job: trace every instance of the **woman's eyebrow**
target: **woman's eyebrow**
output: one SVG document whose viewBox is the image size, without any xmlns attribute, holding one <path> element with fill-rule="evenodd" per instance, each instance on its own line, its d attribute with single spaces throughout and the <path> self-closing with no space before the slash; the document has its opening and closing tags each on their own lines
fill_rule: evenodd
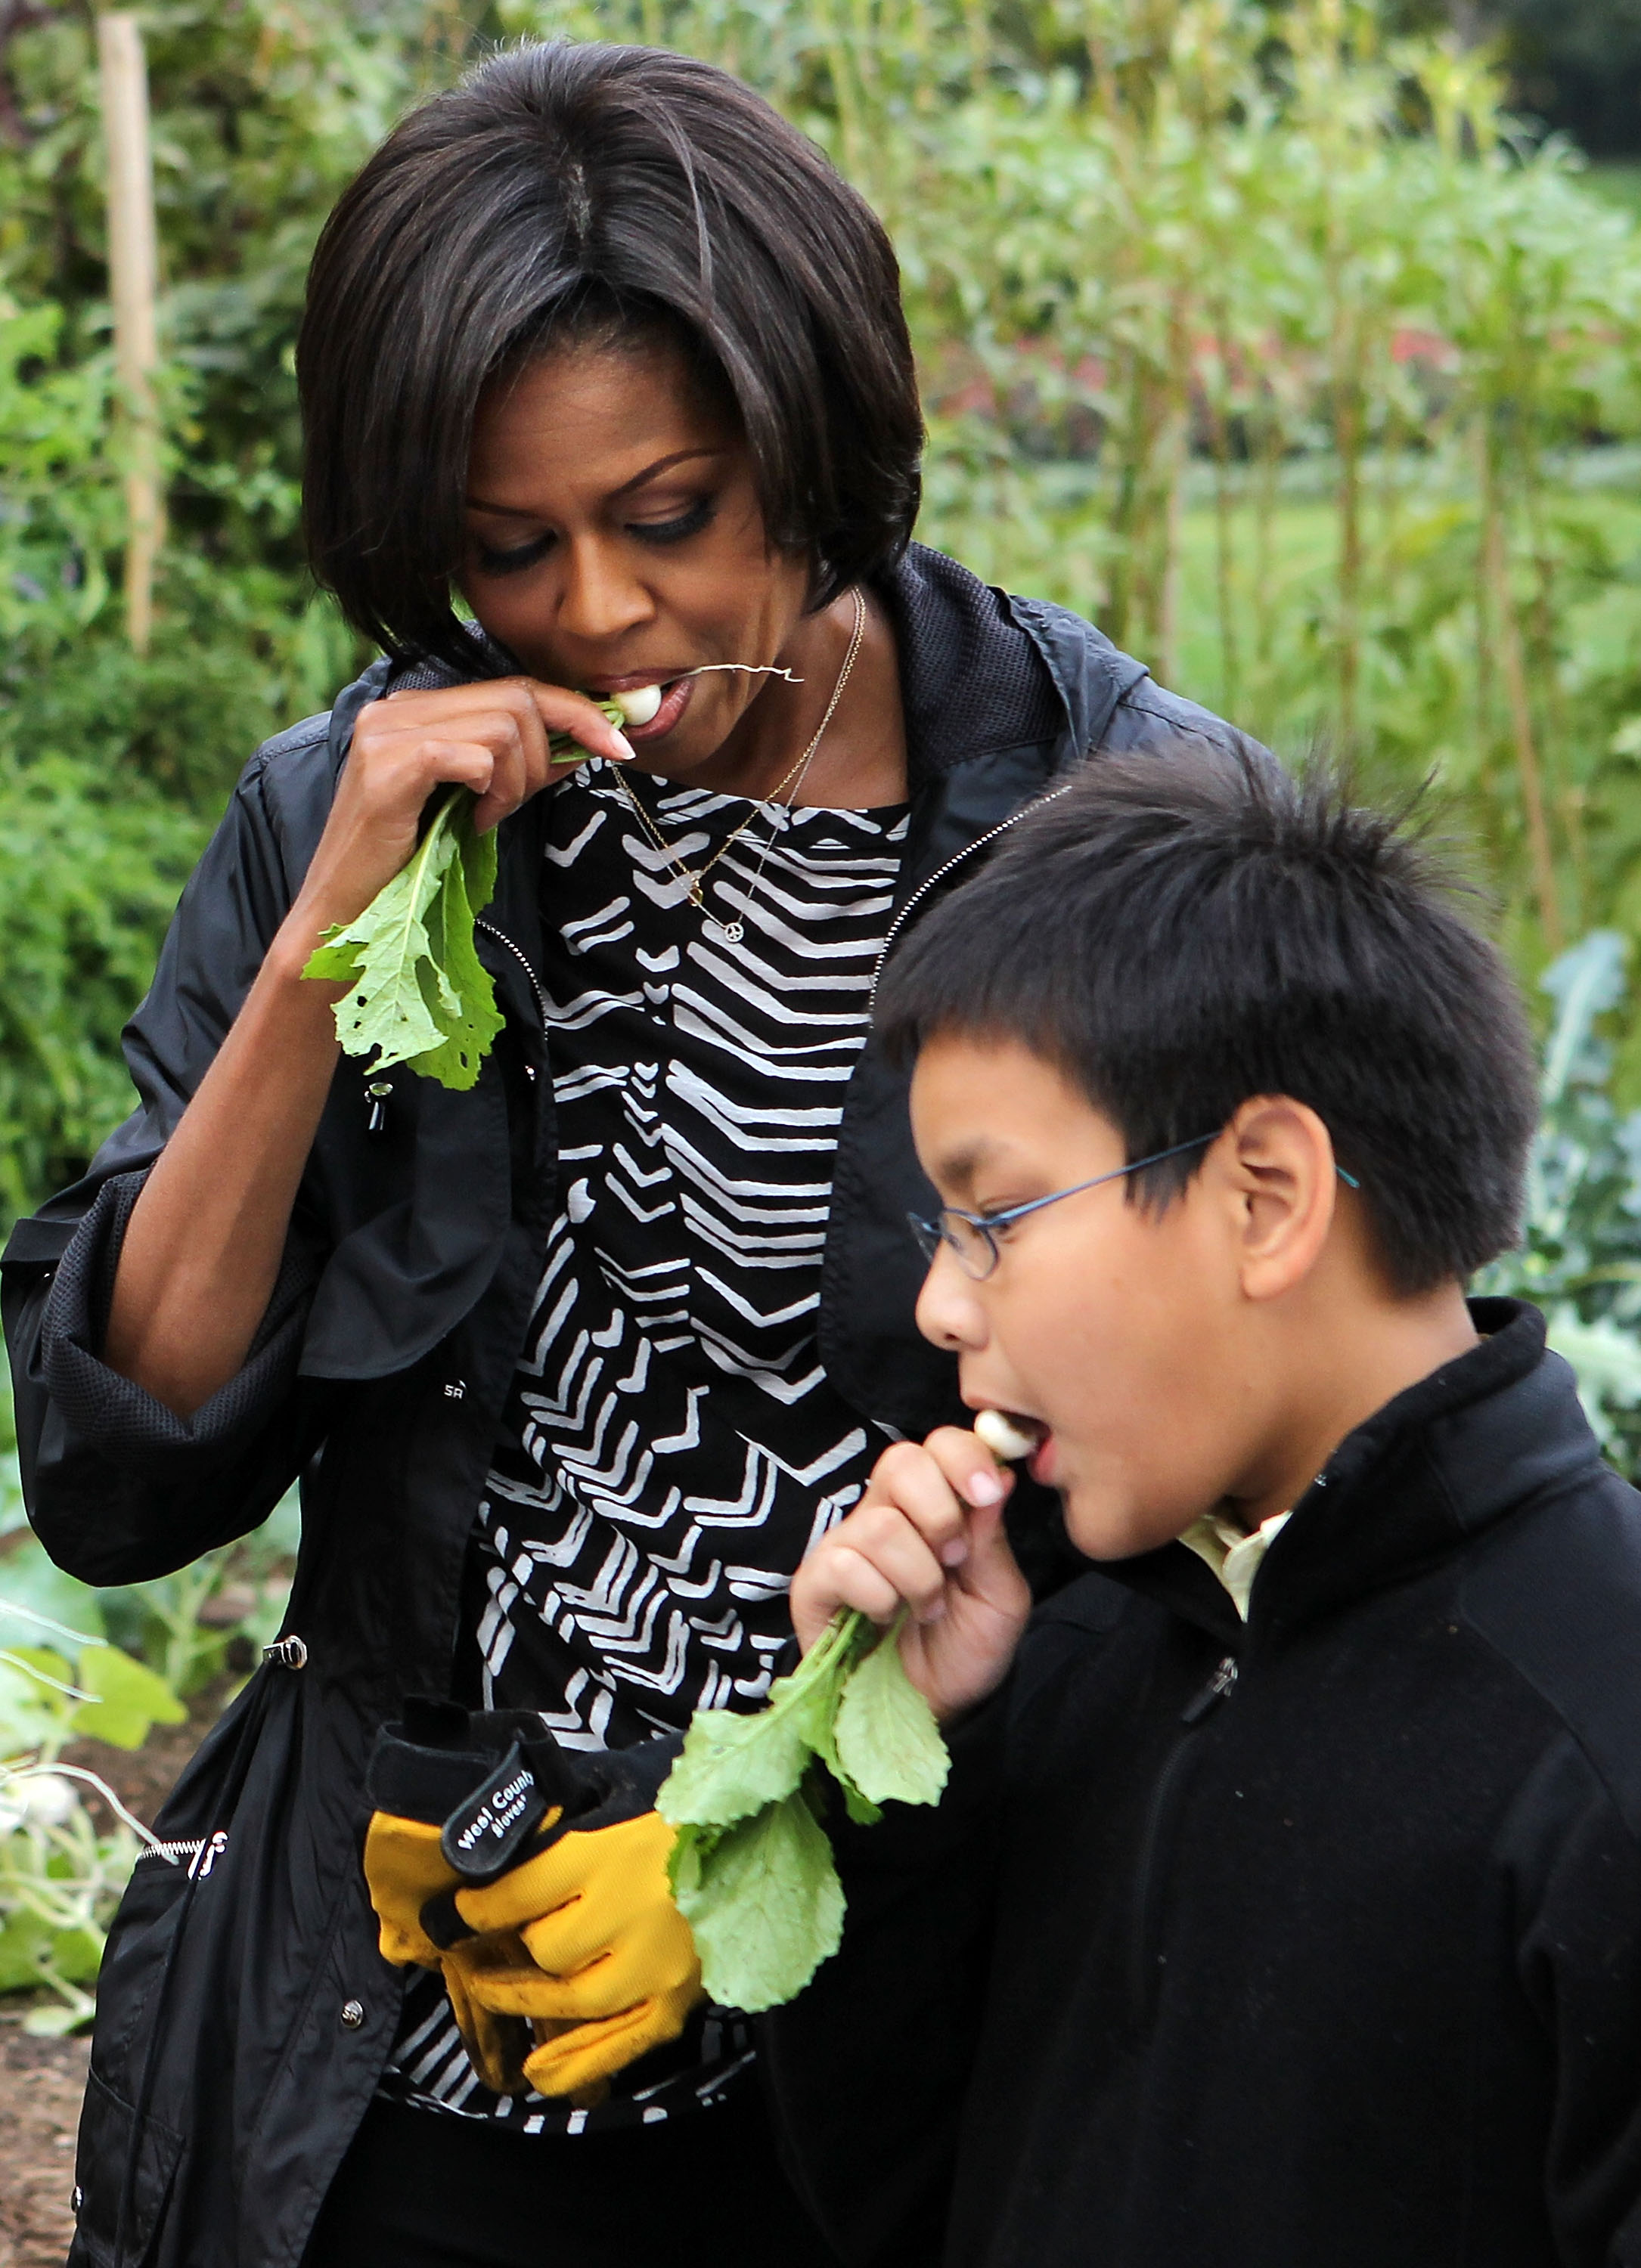
<svg viewBox="0 0 1641 2268">
<path fill-rule="evenodd" d="M 648 465 L 610 493 L 612 499 L 624 497 L 680 463 L 698 459 L 719 456 L 728 453 L 727 446 L 691 448 L 675 453 Z M 525 507 L 502 505 L 469 496 L 465 500 L 468 509 L 492 515 L 531 519 L 543 517 L 539 512 Z"/>
</svg>

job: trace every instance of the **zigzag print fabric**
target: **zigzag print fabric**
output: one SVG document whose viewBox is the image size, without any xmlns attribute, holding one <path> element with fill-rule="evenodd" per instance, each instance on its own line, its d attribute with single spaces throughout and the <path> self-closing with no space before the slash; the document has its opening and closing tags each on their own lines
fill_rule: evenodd
<svg viewBox="0 0 1641 2268">
<path fill-rule="evenodd" d="M 552 792 L 543 897 L 550 944 L 543 977 L 558 1119 L 560 1206 L 470 1557 L 467 1618 L 484 1705 L 536 1709 L 567 1747 L 624 1746 L 686 1722 L 696 1706 L 755 1707 L 788 1632 L 786 1588 L 809 1543 L 854 1503 L 884 1440 L 841 1402 L 819 1366 L 816 1329 L 832 1162 L 845 1088 L 866 1036 L 871 979 L 886 932 L 906 830 L 906 810 L 798 809 L 772 835 L 762 812 L 707 877 L 704 916 L 631 810 L 606 765 L 588 764 Z M 593 2111 L 486 2095 L 471 2072 L 436 1977 L 413 1980 L 388 2092 L 536 2131 L 572 2131 L 667 2116 L 713 2101 L 751 2059 L 746 2027 L 720 2010 Z M 748 814 L 745 801 L 627 775 L 685 868 L 699 868 Z"/>
</svg>

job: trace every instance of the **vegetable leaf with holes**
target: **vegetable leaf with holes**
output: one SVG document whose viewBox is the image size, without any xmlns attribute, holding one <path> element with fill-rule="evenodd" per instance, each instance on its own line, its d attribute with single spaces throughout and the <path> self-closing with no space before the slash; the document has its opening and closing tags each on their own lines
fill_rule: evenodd
<svg viewBox="0 0 1641 2268">
<path fill-rule="evenodd" d="M 494 892 L 498 865 L 496 830 L 478 835 L 472 825 L 476 797 L 458 785 L 440 799 L 410 859 L 351 924 L 329 929 L 304 967 L 304 977 L 347 983 L 351 990 L 335 1006 L 336 1031 L 343 1049 L 380 1072 L 401 1063 L 454 1090 L 470 1090 L 503 1020 L 496 1007 L 493 983 L 475 950 L 475 921 Z M 553 734 L 549 747 L 555 762 L 586 755 L 568 734 Z M 619 725 L 624 713 L 612 700 L 598 703 Z"/>
</svg>

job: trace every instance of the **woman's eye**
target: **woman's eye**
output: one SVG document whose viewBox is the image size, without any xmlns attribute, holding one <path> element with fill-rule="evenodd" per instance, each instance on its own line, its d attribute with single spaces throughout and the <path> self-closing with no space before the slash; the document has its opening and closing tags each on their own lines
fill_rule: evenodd
<svg viewBox="0 0 1641 2268">
<path fill-rule="evenodd" d="M 529 568 L 545 556 L 555 540 L 551 533 L 544 533 L 522 546 L 497 549 L 480 543 L 477 545 L 477 558 L 482 572 L 492 576 L 503 576 Z"/>
<path fill-rule="evenodd" d="M 630 523 L 630 532 L 646 542 L 663 545 L 679 542 L 704 530 L 713 519 L 715 508 L 713 498 L 702 499 L 684 513 L 666 520 Z"/>
</svg>

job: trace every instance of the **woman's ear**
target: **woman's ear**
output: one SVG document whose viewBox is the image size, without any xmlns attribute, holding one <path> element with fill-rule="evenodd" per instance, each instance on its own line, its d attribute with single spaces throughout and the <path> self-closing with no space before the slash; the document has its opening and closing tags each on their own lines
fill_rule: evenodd
<svg viewBox="0 0 1641 2268">
<path fill-rule="evenodd" d="M 1339 1183 L 1332 1142 L 1326 1125 L 1312 1108 L 1285 1096 L 1251 1098 L 1236 1112 L 1221 1139 L 1226 1147 L 1223 1160 L 1238 1204 L 1239 1274 L 1243 1296 L 1258 1301 L 1278 1298 L 1305 1280 L 1318 1263 L 1333 1224 Z"/>
</svg>

